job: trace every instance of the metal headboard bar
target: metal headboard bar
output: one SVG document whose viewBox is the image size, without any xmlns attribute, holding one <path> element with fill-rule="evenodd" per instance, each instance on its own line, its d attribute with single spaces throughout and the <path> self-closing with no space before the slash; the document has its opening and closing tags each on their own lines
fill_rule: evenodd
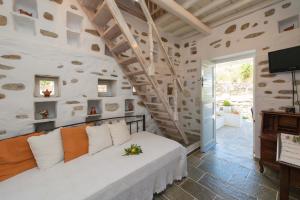
<svg viewBox="0 0 300 200">
<path fill-rule="evenodd" d="M 142 130 L 144 131 L 146 130 L 146 126 L 145 115 L 136 115 L 134 116 L 124 116 L 116 117 L 106 118 L 94 120 L 83 122 L 77 123 L 66 125 L 60 126 L 50 130 L 46 130 L 49 131 L 54 130 L 58 128 L 60 128 L 74 126 L 83 124 L 92 123 L 98 122 L 111 120 L 120 119 L 125 118 L 123 119 L 130 118 L 137 118 L 141 117 L 141 119 L 139 119 L 131 121 L 126 122 L 128 126 L 129 123 L 130 131 L 130 135 L 132 132 L 132 124 L 135 123 L 137 124 L 137 133 L 139 130 L 139 122 L 142 122 Z"/>
</svg>

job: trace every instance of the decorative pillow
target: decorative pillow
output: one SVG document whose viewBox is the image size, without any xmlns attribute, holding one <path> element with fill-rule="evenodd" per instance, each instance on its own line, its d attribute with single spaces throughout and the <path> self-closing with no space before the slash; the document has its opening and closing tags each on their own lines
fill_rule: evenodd
<svg viewBox="0 0 300 200">
<path fill-rule="evenodd" d="M 32 136 L 27 139 L 28 142 L 37 164 L 39 169 L 47 169 L 64 160 L 64 154 L 61 136 L 60 129 L 57 129 L 47 134 L 38 136 Z"/>
<path fill-rule="evenodd" d="M 89 145 L 89 151 L 88 149 L 89 155 L 90 155 L 94 154 L 110 146 L 112 146 L 112 141 L 109 129 L 107 125 L 106 124 L 102 124 L 104 125 L 98 126 L 87 127 L 86 129 L 88 137 Z"/>
<path fill-rule="evenodd" d="M 83 126 L 71 127 L 61 128 L 61 134 L 63 143 L 64 155 L 64 162 L 66 162 L 88 153 L 88 137 L 86 131 L 86 127 L 84 124 Z"/>
<path fill-rule="evenodd" d="M 33 168 L 37 166 L 29 145 L 27 141 L 28 137 L 40 135 L 43 133 L 32 133 L 30 134 L 16 137 L 2 140 L 0 142 L 0 181 L 6 180 L 7 179 L 20 173 Z"/>
<path fill-rule="evenodd" d="M 130 133 L 127 126 L 126 122 L 123 119 L 122 121 L 117 123 L 111 124 L 107 124 L 109 128 L 113 142 L 114 145 L 119 145 L 124 143 L 130 139 Z"/>
</svg>

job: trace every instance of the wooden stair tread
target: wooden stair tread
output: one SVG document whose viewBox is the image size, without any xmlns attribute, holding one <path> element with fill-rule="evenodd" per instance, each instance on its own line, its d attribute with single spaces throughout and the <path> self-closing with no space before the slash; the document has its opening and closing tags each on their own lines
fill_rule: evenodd
<svg viewBox="0 0 300 200">
<path fill-rule="evenodd" d="M 121 59 L 119 60 L 119 64 L 123 66 L 125 66 L 138 62 L 137 58 L 135 57 L 128 57 L 130 58 Z"/>
<path fill-rule="evenodd" d="M 135 86 L 140 86 L 147 85 L 151 85 L 151 83 L 149 82 L 132 82 L 132 85 Z"/>
<path fill-rule="evenodd" d="M 154 120 L 162 122 L 172 123 L 175 124 L 175 122 L 173 120 L 165 118 L 162 118 L 154 117 Z"/>
<path fill-rule="evenodd" d="M 115 23 L 104 32 L 102 37 L 105 39 L 111 40 L 117 37 L 123 33 L 121 32 L 120 28 L 117 23 Z"/>
<path fill-rule="evenodd" d="M 164 104 L 160 103 L 148 102 L 144 102 L 144 104 L 148 105 L 161 106 Z"/>
<path fill-rule="evenodd" d="M 127 50 L 130 49 L 130 45 L 129 45 L 128 41 L 122 40 L 124 41 L 122 41 L 118 43 L 114 46 L 111 48 L 111 51 L 117 54 L 118 54 Z"/>
<path fill-rule="evenodd" d="M 124 73 L 128 76 L 132 76 L 145 74 L 145 72 L 143 71 L 134 71 L 136 72 L 132 72 Z"/>
<path fill-rule="evenodd" d="M 177 127 L 165 125 L 159 124 L 157 125 L 162 128 L 174 130 L 178 131 L 177 128 Z"/>
<path fill-rule="evenodd" d="M 103 2 L 97 9 L 96 13 L 93 18 L 92 21 L 96 24 L 102 27 L 108 23 L 113 17 L 110 11 L 105 2 Z"/>
<path fill-rule="evenodd" d="M 169 114 L 165 111 L 153 110 L 149 110 L 151 113 L 160 114 L 168 115 Z"/>
</svg>

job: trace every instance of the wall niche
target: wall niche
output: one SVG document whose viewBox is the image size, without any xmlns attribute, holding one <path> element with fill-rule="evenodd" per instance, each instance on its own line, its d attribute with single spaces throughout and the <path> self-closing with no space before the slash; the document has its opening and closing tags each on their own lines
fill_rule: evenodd
<svg viewBox="0 0 300 200">
<path fill-rule="evenodd" d="M 59 77 L 55 76 L 41 75 L 36 75 L 35 78 L 35 83 L 34 96 L 37 97 L 43 97 L 47 98 L 52 97 L 58 97 L 60 96 Z M 43 94 L 48 92 L 45 91 L 48 90 L 49 93 L 50 91 L 50 94 Z M 48 96 L 49 95 L 51 96 Z"/>
<path fill-rule="evenodd" d="M 13 13 L 13 19 L 14 27 L 15 31 L 23 34 L 28 35 L 34 36 L 36 35 L 36 31 L 35 20 L 31 17 L 25 16 L 15 13 Z"/>
<path fill-rule="evenodd" d="M 37 120 L 41 122 L 47 122 L 52 120 L 52 122 L 54 118 L 55 120 L 57 115 L 57 111 L 56 107 L 57 103 L 56 101 L 42 101 L 40 102 L 36 102 L 34 103 L 35 113 L 35 120 Z"/>
<path fill-rule="evenodd" d="M 297 16 L 293 16 L 282 20 L 278 22 L 279 32 L 279 33 L 292 30 L 299 28 L 299 15 L 295 15 Z"/>
<path fill-rule="evenodd" d="M 125 99 L 125 113 L 126 117 L 128 115 L 133 115 L 135 111 L 135 104 L 134 106 L 135 100 L 133 99 Z"/>
<path fill-rule="evenodd" d="M 82 29 L 82 25 L 83 17 L 77 14 L 67 11 L 67 14 L 66 25 L 68 29 L 74 32 L 76 32 L 80 33 Z"/>
<path fill-rule="evenodd" d="M 24 16 L 38 18 L 38 17 L 37 0 L 14 0 L 13 3 L 13 8 L 14 12 L 18 13 L 19 14 Z"/>
</svg>

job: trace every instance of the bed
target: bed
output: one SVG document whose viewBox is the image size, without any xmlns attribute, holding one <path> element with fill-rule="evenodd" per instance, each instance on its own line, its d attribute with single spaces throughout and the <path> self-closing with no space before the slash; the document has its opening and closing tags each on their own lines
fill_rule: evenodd
<svg viewBox="0 0 300 200">
<path fill-rule="evenodd" d="M 85 199 L 92 200 L 151 200 L 154 193 L 160 193 L 170 184 L 187 176 L 186 149 L 181 145 L 175 141 L 147 132 L 143 131 L 131 135 L 131 140 L 119 146 L 113 146 L 102 151 L 92 156 L 85 155 L 66 163 L 60 163 L 47 170 L 40 170 L 36 168 L 26 171 L 18 175 L 0 183 L 0 192 L 1 200 L 81 200 Z M 142 154 L 134 156 L 123 156 L 124 149 L 132 144 L 137 144 L 141 146 L 143 150 Z"/>
</svg>

